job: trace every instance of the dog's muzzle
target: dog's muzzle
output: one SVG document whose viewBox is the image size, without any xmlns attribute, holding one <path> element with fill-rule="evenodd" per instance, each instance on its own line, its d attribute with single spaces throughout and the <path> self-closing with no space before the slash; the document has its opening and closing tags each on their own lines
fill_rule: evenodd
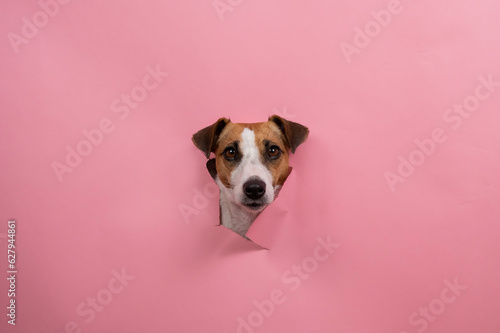
<svg viewBox="0 0 500 333">
<path fill-rule="evenodd" d="M 243 191 L 245 195 L 243 202 L 245 206 L 253 210 L 259 210 L 263 208 L 266 204 L 262 199 L 266 191 L 266 185 L 264 181 L 259 178 L 252 178 L 248 180 L 243 184 Z"/>
</svg>

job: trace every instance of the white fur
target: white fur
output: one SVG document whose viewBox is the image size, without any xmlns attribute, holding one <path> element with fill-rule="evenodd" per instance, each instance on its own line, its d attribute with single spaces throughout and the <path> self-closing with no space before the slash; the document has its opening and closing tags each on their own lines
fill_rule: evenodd
<svg viewBox="0 0 500 333">
<path fill-rule="evenodd" d="M 257 217 L 261 212 L 251 212 L 247 209 L 239 205 L 235 204 L 231 198 L 231 194 L 218 178 L 215 179 L 217 183 L 221 189 L 220 194 L 220 198 L 219 202 L 220 206 L 221 222 L 222 225 L 234 231 L 242 236 L 244 236 L 248 230 L 252 223 Z"/>
<path fill-rule="evenodd" d="M 274 200 L 276 190 L 279 190 L 279 186 L 273 187 L 272 185 L 273 179 L 272 175 L 266 167 L 260 160 L 260 152 L 255 139 L 255 134 L 252 130 L 245 128 L 242 133 L 240 143 L 240 150 L 242 155 L 242 159 L 239 164 L 233 171 L 230 177 L 231 188 L 225 187 L 217 177 L 216 181 L 220 188 L 220 198 L 221 220 L 221 224 L 243 236 L 247 231 L 253 222 L 264 208 Z M 264 204 L 261 210 L 256 211 L 245 207 L 242 203 L 246 197 L 243 187 L 246 181 L 256 176 L 266 184 L 266 190 L 264 195 L 260 200 Z"/>
<path fill-rule="evenodd" d="M 266 191 L 263 198 L 265 204 L 270 204 L 274 199 L 274 192 L 272 184 L 273 177 L 267 168 L 260 162 L 260 152 L 255 140 L 255 132 L 245 127 L 241 135 L 240 149 L 243 156 L 241 161 L 237 168 L 231 173 L 231 183 L 234 187 L 235 198 L 240 202 L 246 197 L 243 190 L 243 184 L 249 179 L 253 177 L 257 177 L 264 181 L 266 185 Z"/>
</svg>

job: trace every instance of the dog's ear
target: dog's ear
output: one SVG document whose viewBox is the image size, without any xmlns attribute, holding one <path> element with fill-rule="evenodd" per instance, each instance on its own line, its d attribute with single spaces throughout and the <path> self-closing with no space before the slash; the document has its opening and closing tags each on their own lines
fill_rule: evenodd
<svg viewBox="0 0 500 333">
<path fill-rule="evenodd" d="M 206 166 L 208 171 L 209 171 L 210 176 L 215 180 L 217 176 L 216 161 L 216 159 L 214 158 L 207 160 Z"/>
<path fill-rule="evenodd" d="M 217 122 L 210 126 L 204 128 L 193 135 L 192 140 L 195 146 L 203 152 L 208 159 L 210 157 L 210 153 L 214 151 L 216 147 L 216 143 L 220 134 L 224 128 L 231 120 L 224 118 L 220 118 Z"/>
<path fill-rule="evenodd" d="M 309 133 L 309 129 L 302 125 L 295 122 L 289 121 L 277 115 L 274 115 L 269 118 L 269 120 L 275 123 L 284 135 L 286 142 L 292 153 L 294 153 L 298 146 L 304 142 L 307 138 Z"/>
</svg>

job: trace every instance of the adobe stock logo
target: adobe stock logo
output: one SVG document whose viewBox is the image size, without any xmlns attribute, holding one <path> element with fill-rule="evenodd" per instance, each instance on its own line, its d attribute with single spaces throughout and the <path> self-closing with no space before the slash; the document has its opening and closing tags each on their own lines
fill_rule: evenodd
<svg viewBox="0 0 500 333">
<path fill-rule="evenodd" d="M 225 17 L 224 16 L 226 12 L 232 12 L 234 9 L 242 4 L 243 0 L 216 0 L 212 2 L 212 4 L 218 16 L 221 21 L 224 21 Z"/>
<path fill-rule="evenodd" d="M 291 120 L 296 118 L 297 116 L 297 114 L 292 113 L 288 112 L 287 107 L 288 106 L 284 106 L 282 110 L 280 110 L 277 108 L 273 108 L 273 114 L 279 115 L 279 116 L 288 120 Z"/>
<path fill-rule="evenodd" d="M 451 283 L 447 278 L 444 282 L 445 286 L 441 291 L 439 297 L 433 299 L 425 306 L 410 314 L 408 321 L 410 325 L 415 328 L 418 333 L 421 333 L 427 330 L 431 323 L 435 322 L 439 316 L 441 316 L 448 307 L 457 300 L 457 299 L 469 286 L 459 284 L 457 277 Z M 399 333 L 407 333 L 409 332 L 403 331 Z"/>
<path fill-rule="evenodd" d="M 355 54 L 360 54 L 362 49 L 366 48 L 373 40 L 381 34 L 383 28 L 385 28 L 391 23 L 393 16 L 402 12 L 403 8 L 399 0 L 391 0 L 387 5 L 387 9 L 383 9 L 379 11 L 371 11 L 372 20 L 368 21 L 362 29 L 357 26 L 353 27 L 355 33 L 352 44 L 341 42 L 339 46 L 348 64 L 352 62 L 352 56 Z"/>
<path fill-rule="evenodd" d="M 449 138 L 445 130 L 440 127 L 436 127 L 431 132 L 430 137 L 422 139 L 418 139 L 414 140 L 416 148 L 411 151 L 407 157 L 400 155 L 398 157 L 399 162 L 396 173 L 388 171 L 384 173 L 384 177 L 391 191 L 395 192 L 397 183 L 402 183 L 408 178 L 415 173 L 416 169 L 435 153 L 439 145 L 445 142 Z M 442 117 L 445 123 L 451 124 L 451 130 L 457 130 L 462 126 L 464 119 L 470 118 L 480 107 L 481 103 L 489 99 L 496 90 L 500 86 L 500 82 L 494 81 L 492 73 L 488 77 L 480 76 L 478 78 L 479 83 L 476 87 L 474 93 L 463 98 L 462 103 L 455 103 L 452 108 L 447 109 L 444 113 Z"/>
<path fill-rule="evenodd" d="M 75 312 L 87 325 L 94 321 L 98 314 L 103 312 L 106 308 L 110 306 L 116 296 L 124 291 L 124 290 L 129 284 L 129 282 L 134 280 L 135 276 L 127 274 L 124 267 L 121 272 L 114 269 L 111 272 L 112 276 L 104 287 L 91 296 L 87 297 L 85 301 L 77 305 Z M 81 333 L 84 331 L 79 323 L 75 321 L 69 321 L 64 324 L 64 329 L 53 332 L 49 333 Z"/>
<path fill-rule="evenodd" d="M 252 302 L 253 310 L 244 316 L 238 316 L 236 320 L 237 322 L 236 333 L 253 333 L 265 323 L 266 319 L 270 318 L 275 312 L 278 306 L 285 303 L 288 298 L 287 292 L 290 294 L 297 291 L 304 281 L 308 280 L 319 268 L 323 263 L 327 261 L 340 246 L 340 244 L 333 242 L 330 235 L 324 238 L 320 237 L 316 239 L 317 245 L 310 256 L 305 257 L 299 264 L 294 264 L 281 275 L 281 282 L 287 286 L 288 290 L 284 288 L 277 288 L 270 291 L 268 297 L 261 300 L 255 300 Z"/>
<path fill-rule="evenodd" d="M 37 11 L 31 16 L 31 20 L 25 16 L 21 17 L 22 26 L 20 32 L 20 34 L 12 32 L 7 33 L 7 37 L 15 53 L 19 53 L 19 48 L 21 44 L 26 44 L 31 40 L 36 37 L 40 29 L 44 27 L 49 23 L 50 19 L 54 18 L 60 11 L 60 5 L 64 5 L 70 2 L 70 0 L 40 0 L 38 3 L 41 9 Z"/>
<path fill-rule="evenodd" d="M 113 132 L 115 128 L 115 124 L 109 117 L 105 117 L 100 120 L 95 128 L 82 130 L 81 134 L 84 138 L 79 141 L 74 147 L 68 145 L 65 147 L 66 151 L 66 155 L 63 163 L 56 161 L 51 162 L 51 166 L 60 183 L 63 181 L 63 175 L 70 173 L 83 162 L 84 158 L 89 156 L 95 149 L 103 143 L 105 135 Z M 131 110 L 137 109 L 140 103 L 146 99 L 149 93 L 157 88 L 169 74 L 161 70 L 158 64 L 154 70 L 150 65 L 145 68 L 147 73 L 142 80 L 142 84 L 134 86 L 128 94 L 123 94 L 111 102 L 110 108 L 112 112 L 118 114 L 118 119 L 123 120 L 129 117 Z"/>
<path fill-rule="evenodd" d="M 182 216 L 185 223 L 190 225 L 192 215 L 199 215 L 201 211 L 205 209 L 209 204 L 211 199 L 213 199 L 217 197 L 219 193 L 219 187 L 214 181 L 210 181 L 205 184 L 202 191 L 195 187 L 193 190 L 194 195 L 193 195 L 191 203 L 180 203 L 178 206 L 179 211 Z"/>
</svg>

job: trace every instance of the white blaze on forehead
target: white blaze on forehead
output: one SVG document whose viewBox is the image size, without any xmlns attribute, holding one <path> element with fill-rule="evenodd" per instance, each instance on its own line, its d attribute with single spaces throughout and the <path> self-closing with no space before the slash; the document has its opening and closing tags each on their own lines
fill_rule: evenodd
<svg viewBox="0 0 500 333">
<path fill-rule="evenodd" d="M 241 143 L 241 149 L 243 156 L 243 160 L 251 161 L 251 164 L 255 164 L 260 163 L 259 154 L 259 150 L 255 141 L 255 135 L 254 131 L 247 128 L 245 128 L 241 135 L 242 140 Z"/>
<path fill-rule="evenodd" d="M 231 175 L 231 184 L 233 184 L 238 198 L 244 196 L 243 189 L 243 185 L 249 178 L 257 177 L 265 182 L 266 186 L 265 200 L 269 203 L 274 199 L 274 192 L 272 184 L 272 176 L 269 170 L 262 163 L 260 159 L 260 151 L 258 145 L 255 140 L 255 132 L 246 127 L 241 134 L 241 139 L 239 148 L 242 155 L 242 160 L 236 169 L 234 169 Z"/>
</svg>

